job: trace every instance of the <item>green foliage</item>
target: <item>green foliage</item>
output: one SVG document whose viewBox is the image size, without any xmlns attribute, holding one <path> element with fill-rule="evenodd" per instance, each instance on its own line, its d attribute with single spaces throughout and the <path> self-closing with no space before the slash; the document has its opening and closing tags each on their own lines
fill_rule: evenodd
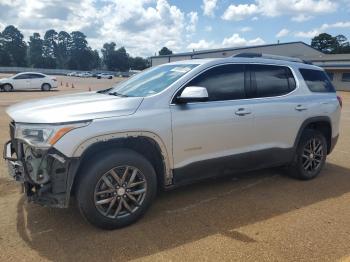
<svg viewBox="0 0 350 262">
<path fill-rule="evenodd" d="M 130 68 L 134 70 L 143 70 L 150 66 L 148 60 L 141 57 L 134 57 L 136 58 L 130 57 L 129 62 L 130 64 Z"/>
<path fill-rule="evenodd" d="M 26 51 L 27 47 L 25 42 L 23 40 L 23 36 L 17 28 L 11 25 L 5 28 L 1 33 L 0 44 L 1 49 L 0 56 L 1 57 L 0 64 L 6 64 L 10 66 L 26 66 Z"/>
<path fill-rule="evenodd" d="M 116 50 L 116 44 L 113 42 L 109 43 L 105 43 L 103 46 L 102 52 L 104 64 L 106 65 L 108 70 L 123 71 L 128 71 L 130 67 L 130 57 L 125 48 L 123 47 L 120 48 Z"/>
<path fill-rule="evenodd" d="M 174 53 L 169 49 L 167 47 L 163 47 L 159 52 L 159 55 L 170 55 Z"/>
<path fill-rule="evenodd" d="M 43 59 L 43 42 L 44 42 L 41 38 L 39 33 L 34 33 L 31 37 L 30 35 L 29 48 L 29 65 L 33 67 L 37 67 L 38 68 L 43 67 L 44 62 Z"/>
<path fill-rule="evenodd" d="M 124 47 L 117 49 L 114 42 L 104 44 L 102 50 L 103 59 L 101 60 L 98 50 L 93 50 L 88 44 L 86 37 L 82 32 L 76 31 L 70 33 L 63 31 L 57 32 L 53 29 L 47 30 L 42 39 L 40 34 L 35 32 L 29 38 L 28 44 L 23 40 L 23 36 L 19 30 L 11 25 L 5 28 L 0 34 L 0 66 L 27 66 L 39 68 L 56 68 L 78 70 L 88 70 L 104 68 L 105 67 L 110 70 L 123 71 L 127 71 L 131 68 L 137 70 L 143 70 L 149 66 L 148 61 L 140 57 L 133 58 L 129 55 Z"/>
<path fill-rule="evenodd" d="M 331 35 L 326 33 L 322 33 L 317 36 L 314 37 L 311 42 L 311 46 L 325 53 L 333 54 L 350 53 L 350 47 L 349 43 L 344 35 L 339 35 L 334 37 Z"/>
</svg>

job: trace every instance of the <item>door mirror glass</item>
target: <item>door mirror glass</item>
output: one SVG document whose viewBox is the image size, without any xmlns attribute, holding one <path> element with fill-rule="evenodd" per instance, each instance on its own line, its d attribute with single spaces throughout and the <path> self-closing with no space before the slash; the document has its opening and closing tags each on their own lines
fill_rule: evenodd
<svg viewBox="0 0 350 262">
<path fill-rule="evenodd" d="M 182 91 L 181 95 L 177 97 L 176 101 L 179 103 L 199 102 L 203 102 L 208 100 L 208 93 L 206 88 L 205 87 L 193 86 L 188 86 Z"/>
</svg>

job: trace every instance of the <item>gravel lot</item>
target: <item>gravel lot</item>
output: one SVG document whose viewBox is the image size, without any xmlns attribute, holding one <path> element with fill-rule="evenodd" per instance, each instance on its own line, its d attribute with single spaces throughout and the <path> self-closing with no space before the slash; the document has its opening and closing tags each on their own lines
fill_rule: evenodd
<svg viewBox="0 0 350 262">
<path fill-rule="evenodd" d="M 206 181 L 169 192 L 163 192 L 157 198 L 154 204 L 144 218 L 130 227 L 114 231 L 103 231 L 95 228 L 84 222 L 75 206 L 64 210 L 44 208 L 33 204 L 28 204 L 20 192 L 19 186 L 8 177 L 4 161 L 0 159 L 0 261 L 39 261 L 43 260 L 60 261 L 118 261 L 131 260 L 154 261 L 233 261 L 337 261 L 350 260 L 350 93 L 339 93 L 343 98 L 343 104 L 340 139 L 334 151 L 328 158 L 326 167 L 320 176 L 315 180 L 304 182 L 291 179 L 285 176 L 283 171 L 277 169 L 254 172 Z M 13 103 L 33 98 L 38 98 L 80 91 L 94 90 L 109 86 L 120 79 L 107 80 L 83 79 L 68 77 L 57 77 L 60 85 L 59 91 L 45 92 L 24 92 L 0 93 L 0 147 L 8 138 L 8 119 L 4 112 L 5 108 Z"/>
</svg>

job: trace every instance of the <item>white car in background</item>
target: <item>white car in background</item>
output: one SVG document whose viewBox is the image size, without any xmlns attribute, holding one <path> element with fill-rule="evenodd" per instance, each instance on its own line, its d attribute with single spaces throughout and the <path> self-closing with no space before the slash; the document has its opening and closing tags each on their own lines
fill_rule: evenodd
<svg viewBox="0 0 350 262">
<path fill-rule="evenodd" d="M 19 73 L 8 78 L 0 79 L 0 87 L 2 90 L 7 92 L 15 90 L 39 89 L 43 91 L 49 91 L 53 88 L 58 88 L 57 79 L 54 77 L 48 76 L 44 74 L 35 72 L 25 72 L 23 73 Z"/>
<path fill-rule="evenodd" d="M 114 76 L 112 74 L 106 73 L 99 73 L 101 74 L 97 74 L 97 79 L 103 79 L 101 78 L 106 79 L 112 79 Z"/>
<path fill-rule="evenodd" d="M 88 77 L 92 77 L 93 76 L 92 73 L 88 72 L 82 72 L 84 73 L 80 73 L 79 76 L 80 77 L 85 77 L 83 78 Z"/>
<path fill-rule="evenodd" d="M 68 76 L 76 76 L 77 74 L 77 72 L 71 72 L 66 75 Z"/>
</svg>

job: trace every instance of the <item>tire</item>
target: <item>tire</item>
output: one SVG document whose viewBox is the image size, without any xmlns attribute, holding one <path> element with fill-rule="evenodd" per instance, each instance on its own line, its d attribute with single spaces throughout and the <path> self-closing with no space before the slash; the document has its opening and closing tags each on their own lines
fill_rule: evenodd
<svg viewBox="0 0 350 262">
<path fill-rule="evenodd" d="M 320 173 L 326 161 L 327 153 L 327 142 L 325 136 L 320 132 L 316 130 L 309 129 L 304 131 L 299 142 L 293 162 L 289 167 L 289 174 L 293 177 L 302 180 L 309 180 L 317 177 Z"/>
<path fill-rule="evenodd" d="M 157 188 L 157 180 L 155 171 L 150 162 L 141 155 L 131 150 L 125 149 L 120 150 L 106 151 L 105 152 L 85 166 L 80 174 L 77 191 L 77 204 L 82 215 L 88 222 L 97 227 L 110 230 L 127 226 L 135 222 L 143 216 L 156 196 Z M 125 175 L 125 182 L 122 181 Z M 116 175 L 119 179 L 114 179 Z M 134 174 L 134 180 L 131 179 Z"/>
<path fill-rule="evenodd" d="M 50 91 L 51 87 L 51 85 L 47 83 L 44 83 L 41 88 L 43 92 L 44 91 Z"/>
<path fill-rule="evenodd" d="M 111 77 L 108 77 L 108 79 L 112 79 L 114 77 L 109 76 Z"/>
<path fill-rule="evenodd" d="M 4 86 L 2 87 L 3 91 L 8 92 L 12 91 L 13 89 L 12 85 L 8 84 L 4 84 L 6 85 L 2 85 Z"/>
</svg>

